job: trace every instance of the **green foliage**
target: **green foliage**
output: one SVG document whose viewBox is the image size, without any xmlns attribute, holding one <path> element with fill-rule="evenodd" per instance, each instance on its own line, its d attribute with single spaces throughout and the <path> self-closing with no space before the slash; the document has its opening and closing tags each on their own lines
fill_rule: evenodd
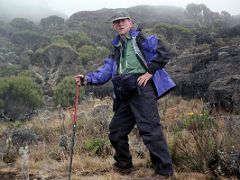
<svg viewBox="0 0 240 180">
<path fill-rule="evenodd" d="M 66 33 L 65 32 L 64 36 L 63 36 L 66 41 L 68 41 L 69 44 L 75 49 L 77 49 L 84 45 L 88 45 L 92 44 L 91 39 L 83 32 L 74 31 L 70 31 Z"/>
<path fill-rule="evenodd" d="M 8 76 L 17 75 L 21 70 L 20 66 L 16 65 L 8 65 L 4 66 L 1 66 L 0 69 L 0 77 L 4 77 Z"/>
<path fill-rule="evenodd" d="M 109 55 L 109 50 L 105 47 L 97 47 L 97 48 L 93 46 L 87 45 L 85 45 L 78 49 L 78 51 L 83 65 L 87 65 L 89 61 L 95 61 L 99 59 L 101 59 L 101 60 L 106 57 L 107 57 L 108 53 Z"/>
<path fill-rule="evenodd" d="M 53 43 L 43 48 L 38 48 L 35 53 L 35 55 L 42 54 L 48 49 L 54 47 L 64 48 L 68 48 L 77 53 L 69 44 L 61 44 L 57 43 Z"/>
<path fill-rule="evenodd" d="M 40 47 L 42 47 L 49 43 L 49 38 L 39 33 L 34 31 L 25 30 L 13 34 L 12 38 L 14 43 L 15 43 L 19 46 L 25 50 L 31 49 L 35 50 Z"/>
<path fill-rule="evenodd" d="M 27 77 L 32 79 L 32 80 L 38 84 L 41 84 L 42 83 L 42 79 L 36 75 L 33 71 L 29 70 L 25 70 L 21 72 L 17 75 Z"/>
<path fill-rule="evenodd" d="M 110 51 L 105 47 L 97 47 L 97 54 L 98 58 L 102 58 L 100 59 L 105 58 L 109 55 Z"/>
<path fill-rule="evenodd" d="M 40 25 L 44 30 L 48 30 L 46 29 L 51 28 L 59 26 L 64 24 L 64 19 L 62 17 L 54 16 L 49 16 L 49 17 L 41 19 Z"/>
<path fill-rule="evenodd" d="M 65 46 L 70 46 L 70 45 L 67 40 L 64 39 L 63 36 L 54 36 L 53 38 L 52 36 L 51 43 L 55 44 L 59 44 Z"/>
<path fill-rule="evenodd" d="M 85 65 L 87 64 L 87 62 L 96 58 L 97 50 L 97 49 L 92 46 L 86 45 L 82 46 L 82 47 L 78 49 L 78 51 L 80 55 L 81 61 L 82 59 L 82 64 Z"/>
<path fill-rule="evenodd" d="M 83 144 L 83 148 L 88 151 L 88 152 L 93 154 L 96 155 L 94 154 L 101 156 L 105 156 L 110 154 L 111 153 L 110 144 L 108 140 L 100 138 L 90 138 L 86 140 Z"/>
<path fill-rule="evenodd" d="M 22 102 L 25 105 L 32 108 L 41 106 L 43 103 L 42 94 L 39 87 L 30 78 L 22 76 L 10 76 L 12 77 L 4 78 L 0 78 L 0 100 L 6 104 L 11 99 L 18 102 Z"/>
<path fill-rule="evenodd" d="M 184 130 L 185 129 L 189 131 L 192 131 L 205 130 L 210 128 L 216 126 L 214 123 L 213 119 L 207 114 L 206 113 L 202 114 L 198 114 L 190 112 L 187 116 L 182 117 L 173 128 L 174 135 L 175 134 L 176 134 L 180 131 Z"/>
<path fill-rule="evenodd" d="M 15 18 L 10 22 L 10 26 L 11 25 L 15 28 L 21 31 L 24 30 L 29 30 L 36 31 L 38 28 L 33 22 L 27 19 L 23 18 Z"/>
<path fill-rule="evenodd" d="M 13 44 L 7 39 L 0 36 L 0 48 L 4 48 L 9 49 L 14 48 L 14 44 Z"/>
<path fill-rule="evenodd" d="M 75 103 L 75 101 L 76 87 L 74 78 L 71 76 L 67 76 L 69 77 L 66 77 L 58 84 L 54 90 L 54 100 L 56 105 L 61 105 L 59 106 L 66 107 L 73 106 Z M 79 101 L 82 101 L 85 95 L 85 89 L 82 87 L 80 87 L 79 97 Z"/>
<path fill-rule="evenodd" d="M 163 35 L 167 42 L 172 44 L 176 44 L 179 47 L 189 45 L 191 45 L 191 41 L 193 40 L 193 32 L 191 29 L 184 27 L 180 25 L 166 24 L 168 23 L 160 23 L 162 24 L 158 24 L 153 28 L 153 32 L 159 35 L 159 36 Z"/>
</svg>

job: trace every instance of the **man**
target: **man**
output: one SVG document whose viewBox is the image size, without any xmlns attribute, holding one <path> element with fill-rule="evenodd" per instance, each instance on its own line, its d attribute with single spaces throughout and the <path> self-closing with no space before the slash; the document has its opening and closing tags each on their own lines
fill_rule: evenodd
<svg viewBox="0 0 240 180">
<path fill-rule="evenodd" d="M 166 49 L 155 36 L 144 37 L 139 30 L 134 30 L 132 21 L 129 15 L 124 12 L 119 12 L 116 17 L 112 20 L 113 28 L 119 34 L 112 40 L 113 49 L 109 57 L 105 59 L 104 65 L 94 72 L 91 72 L 85 75 L 79 75 L 75 76 L 77 83 L 84 85 L 88 84 L 97 85 L 103 84 L 112 78 L 115 96 L 114 103 L 114 109 L 115 113 L 109 126 L 110 131 L 109 136 L 110 141 L 115 150 L 114 158 L 117 162 L 113 165 L 113 169 L 123 173 L 130 173 L 133 169 L 132 157 L 129 150 L 128 135 L 136 124 L 145 145 L 149 150 L 152 163 L 156 173 L 162 176 L 171 176 L 173 173 L 172 162 L 161 126 L 157 106 L 157 99 L 165 94 L 172 89 L 175 85 L 163 68 L 170 58 Z"/>
</svg>

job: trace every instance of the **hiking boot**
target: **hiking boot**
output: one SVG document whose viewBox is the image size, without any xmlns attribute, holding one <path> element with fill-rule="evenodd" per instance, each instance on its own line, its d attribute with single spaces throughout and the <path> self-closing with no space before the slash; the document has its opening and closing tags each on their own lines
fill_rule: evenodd
<svg viewBox="0 0 240 180">
<path fill-rule="evenodd" d="M 116 163 L 114 165 L 113 163 L 112 169 L 116 172 L 122 174 L 131 174 L 129 173 L 133 172 L 133 167 L 122 168 L 118 167 Z"/>
</svg>

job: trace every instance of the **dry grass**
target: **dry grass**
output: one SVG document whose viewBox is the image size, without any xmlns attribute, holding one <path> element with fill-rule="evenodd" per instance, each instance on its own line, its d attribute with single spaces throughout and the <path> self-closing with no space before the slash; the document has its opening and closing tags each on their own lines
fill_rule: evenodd
<svg viewBox="0 0 240 180">
<path fill-rule="evenodd" d="M 182 97 L 178 96 L 171 96 L 169 95 L 159 100 L 159 111 L 162 118 L 163 123 L 167 126 L 172 124 L 179 120 L 181 117 L 186 115 L 191 112 L 198 114 L 202 113 L 204 109 L 204 103 L 199 99 L 184 100 Z"/>
<path fill-rule="evenodd" d="M 108 131 L 103 122 L 98 121 L 99 116 L 93 115 L 93 110 L 99 106 L 104 105 L 110 106 L 110 109 L 106 111 L 108 115 L 102 114 L 99 118 L 105 118 L 109 121 L 113 115 L 112 109 L 112 102 L 110 98 L 99 100 L 86 100 L 79 104 L 78 112 L 77 129 L 75 149 L 75 152 L 73 160 L 73 172 L 72 179 L 104 180 L 125 179 L 144 179 L 144 177 L 151 177 L 154 173 L 150 166 L 150 160 L 147 149 L 145 147 L 139 137 L 137 131 L 133 131 L 130 135 L 130 145 L 134 163 L 135 171 L 128 176 L 124 176 L 113 172 L 110 166 L 114 163 L 112 156 L 113 150 L 109 151 L 107 155 L 97 155 L 92 152 L 91 153 L 86 150 L 84 146 L 84 142 L 96 138 L 107 139 Z M 61 135 L 65 134 L 70 139 L 72 131 L 71 126 L 71 122 L 73 115 L 73 108 L 66 111 L 64 119 L 60 116 L 58 111 L 51 112 L 43 111 L 35 118 L 23 124 L 24 127 L 29 127 L 41 137 L 38 143 L 29 146 L 29 174 L 42 179 L 67 179 L 68 174 L 69 158 L 68 152 L 63 148 L 59 147 L 59 140 Z M 169 145 L 173 144 L 173 136 L 171 131 L 169 131 L 169 127 L 182 117 L 190 112 L 198 113 L 202 113 L 203 109 L 203 102 L 200 100 L 185 100 L 180 97 L 167 96 L 159 101 L 159 109 L 162 118 L 161 121 L 165 128 L 165 132 Z M 196 180 L 210 179 L 208 175 L 193 173 L 182 173 L 176 172 L 177 179 Z M 14 172 L 19 172 L 20 170 L 21 159 L 19 157 L 11 170 Z M 0 129 L 0 136 L 8 126 L 6 123 Z M 7 169 L 0 168 L 0 176 Z M 222 121 L 219 126 L 225 126 Z"/>
</svg>

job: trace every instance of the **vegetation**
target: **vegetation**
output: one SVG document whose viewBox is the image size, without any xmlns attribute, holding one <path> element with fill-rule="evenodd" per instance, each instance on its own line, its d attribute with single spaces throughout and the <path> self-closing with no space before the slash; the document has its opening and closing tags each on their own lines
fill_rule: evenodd
<svg viewBox="0 0 240 180">
<path fill-rule="evenodd" d="M 21 70 L 19 66 L 17 65 L 5 65 L 7 66 L 0 67 L 0 77 L 4 77 L 8 76 L 17 75 Z"/>
<path fill-rule="evenodd" d="M 11 43 L 10 40 L 7 39 L 0 36 L 0 48 L 10 49 L 14 48 L 14 44 Z"/>
<path fill-rule="evenodd" d="M 34 31 L 24 30 L 26 31 L 21 31 L 13 34 L 12 38 L 13 42 L 24 50 L 26 50 L 30 49 L 35 50 L 48 44 L 49 41 L 48 38 L 43 35 L 42 35 L 39 33 Z"/>
<path fill-rule="evenodd" d="M 91 39 L 87 36 L 88 35 L 82 32 L 72 31 L 70 31 L 66 33 L 65 32 L 64 36 L 63 36 L 66 41 L 75 49 L 77 49 L 84 45 L 88 45 L 92 44 Z"/>
<path fill-rule="evenodd" d="M 73 106 L 75 103 L 75 101 L 76 87 L 74 78 L 71 76 L 67 77 L 65 77 L 56 87 L 54 91 L 54 100 L 56 105 L 61 105 L 59 106 L 66 107 Z M 79 101 L 80 103 L 83 99 L 85 95 L 85 91 L 83 87 L 80 88 L 79 97 Z"/>
<path fill-rule="evenodd" d="M 0 81 L 0 96 L 3 101 L 5 101 L 8 99 L 15 99 L 15 101 L 20 101 L 29 106 L 30 107 L 37 107 L 41 106 L 43 102 L 42 99 L 42 95 L 40 90 L 38 86 L 30 79 L 26 77 L 22 76 L 10 76 L 12 77 L 5 78 L 1 78 Z"/>
<path fill-rule="evenodd" d="M 0 135 L 1 153 L 0 164 L 6 166 L 8 174 L 17 171 L 14 177 L 4 179 L 24 178 L 29 177 L 39 179 L 66 179 L 69 160 L 69 149 L 70 145 L 73 110 L 75 100 L 76 86 L 73 76 L 64 76 L 77 72 L 82 66 L 73 64 L 73 57 L 76 61 L 81 60 L 83 65 L 82 73 L 92 70 L 96 70 L 110 51 L 110 42 L 114 34 L 111 28 L 111 18 L 115 9 L 103 9 L 97 11 L 75 13 L 67 20 L 57 16 L 52 16 L 42 19 L 39 26 L 24 18 L 16 18 L 9 23 L 0 21 Z M 240 154 L 239 126 L 231 123 L 239 120 L 230 119 L 235 115 L 220 111 L 205 111 L 203 102 L 195 99 L 187 100 L 180 97 L 168 96 L 160 101 L 159 109 L 163 126 L 171 152 L 177 177 L 179 179 L 236 178 L 240 178 L 239 158 Z M 182 60 L 191 61 L 183 58 L 185 54 L 200 54 L 204 52 L 213 52 L 213 56 L 204 58 L 195 65 L 186 63 L 186 71 L 197 69 L 197 65 L 206 67 L 212 65 L 217 57 L 235 57 L 235 51 L 227 51 L 226 46 L 239 45 L 240 35 L 239 16 L 233 16 L 226 11 L 214 12 L 203 4 L 189 4 L 186 9 L 167 7 L 139 6 L 126 9 L 133 18 L 136 26 L 140 24 L 145 34 L 155 34 L 174 51 L 173 56 L 183 56 Z M 95 87 L 80 87 L 79 108 L 77 123 L 76 144 L 74 152 L 73 168 L 75 172 L 73 176 L 77 179 L 81 178 L 118 179 L 130 178 L 135 179 L 152 175 L 153 171 L 149 168 L 150 164 L 148 153 L 135 128 L 129 137 L 129 141 L 136 171 L 127 177 L 115 174 L 111 170 L 113 150 L 108 139 L 108 128 L 109 122 L 113 115 L 112 108 L 112 102 L 109 97 L 113 91 L 111 82 L 103 86 Z M 27 146 L 23 143 L 21 149 L 13 143 L 13 131 L 22 132 L 23 128 L 36 139 Z M 35 109 L 39 110 L 38 115 L 29 121 L 21 121 L 31 117 Z M 181 71 L 178 66 L 169 63 L 174 72 Z M 23 164 L 27 169 L 27 176 L 23 168 Z M 61 77 L 65 78 L 55 86 Z M 237 99 L 237 92 L 231 97 Z M 62 51 L 68 47 L 71 51 Z M 221 49 L 221 54 L 214 50 Z M 25 132 L 25 137 L 32 137 Z M 25 68 L 21 66 L 26 61 Z M 16 122 L 1 122 L 11 120 Z M 19 173 L 20 168 L 24 175 Z M 48 105 L 41 108 L 44 103 Z M 9 166 L 10 162 L 16 162 Z M 52 52 L 47 50 L 53 48 Z"/>
<path fill-rule="evenodd" d="M 193 39 L 193 31 L 190 29 L 179 25 L 175 25 L 163 23 L 157 25 L 153 28 L 153 32 L 157 34 L 163 35 L 167 42 L 176 46 L 178 47 L 176 48 L 185 48 L 192 45 Z"/>
<path fill-rule="evenodd" d="M 14 18 L 10 23 L 11 27 L 12 26 L 19 31 L 30 30 L 30 31 L 34 31 L 38 30 L 38 27 L 31 21 L 27 19 L 23 18 Z"/>
</svg>

